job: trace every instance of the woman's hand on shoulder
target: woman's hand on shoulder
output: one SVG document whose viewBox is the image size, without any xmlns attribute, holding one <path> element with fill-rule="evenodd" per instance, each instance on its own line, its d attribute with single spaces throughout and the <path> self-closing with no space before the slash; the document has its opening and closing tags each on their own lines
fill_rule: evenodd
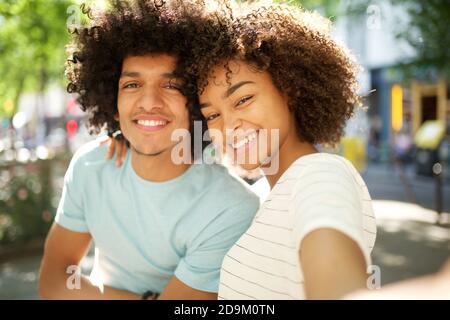
<svg viewBox="0 0 450 320">
<path fill-rule="evenodd" d="M 108 137 L 110 136 L 105 136 L 100 139 L 100 144 L 103 145 L 108 145 L 108 150 L 106 155 L 106 159 L 111 160 L 116 156 L 115 164 L 119 167 L 122 165 L 126 157 L 128 150 L 126 143 L 123 139 L 119 139 Z"/>
</svg>

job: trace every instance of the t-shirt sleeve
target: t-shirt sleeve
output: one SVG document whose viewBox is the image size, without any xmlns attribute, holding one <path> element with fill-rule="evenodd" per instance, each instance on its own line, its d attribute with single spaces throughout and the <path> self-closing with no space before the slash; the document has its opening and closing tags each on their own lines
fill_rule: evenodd
<svg viewBox="0 0 450 320">
<path fill-rule="evenodd" d="M 226 209 L 205 227 L 192 242 L 187 249 L 186 255 L 181 260 L 175 271 L 175 276 L 184 283 L 195 289 L 208 292 L 218 292 L 220 271 L 223 260 L 226 254 L 248 228 L 259 206 L 259 201 L 257 197 L 252 197 L 248 200 L 236 205 L 231 206 Z"/>
<path fill-rule="evenodd" d="M 291 208 L 294 218 L 294 232 L 296 243 L 299 250 L 304 237 L 316 229 L 326 228 L 333 229 L 342 233 L 354 241 L 359 247 L 364 255 L 367 266 L 371 265 L 370 249 L 366 240 L 363 219 L 363 213 L 360 187 L 349 169 L 344 164 L 336 163 L 331 169 L 330 166 L 313 165 L 303 172 L 297 182 L 294 190 Z"/>
<path fill-rule="evenodd" d="M 75 154 L 65 174 L 62 195 L 58 207 L 55 219 L 56 223 L 61 226 L 72 231 L 86 233 L 89 231 L 86 222 L 83 201 L 83 181 L 82 158 Z"/>
</svg>

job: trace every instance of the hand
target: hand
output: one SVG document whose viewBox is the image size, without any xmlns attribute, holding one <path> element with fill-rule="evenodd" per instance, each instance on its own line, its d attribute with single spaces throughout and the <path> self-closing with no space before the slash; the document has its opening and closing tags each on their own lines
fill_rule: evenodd
<svg viewBox="0 0 450 320">
<path fill-rule="evenodd" d="M 397 300 L 399 299 L 426 300 L 430 299 L 441 300 L 446 300 L 450 299 L 450 259 L 448 259 L 446 263 L 439 272 L 433 274 L 407 280 L 391 284 L 378 290 L 361 290 L 346 296 L 344 299 L 351 300 L 372 299 L 379 300 L 377 299 L 389 300 L 393 299 Z"/>
<path fill-rule="evenodd" d="M 436 278 L 437 284 L 440 286 L 437 288 L 438 294 L 438 299 L 450 299 L 450 259 L 447 260 L 447 261 L 441 269 L 437 274 L 435 280 Z"/>
<path fill-rule="evenodd" d="M 127 151 L 128 153 L 128 148 L 124 140 L 117 140 L 117 139 L 106 136 L 107 137 L 100 139 L 100 144 L 103 145 L 108 144 L 108 151 L 106 157 L 106 159 L 111 160 L 116 154 L 116 160 L 115 162 L 116 166 L 120 167 L 123 163 L 126 157 Z"/>
</svg>

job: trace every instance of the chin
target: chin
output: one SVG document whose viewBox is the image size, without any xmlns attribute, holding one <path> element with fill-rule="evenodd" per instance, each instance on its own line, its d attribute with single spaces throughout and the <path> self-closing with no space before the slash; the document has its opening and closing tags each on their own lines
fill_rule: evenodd
<svg viewBox="0 0 450 320">
<path fill-rule="evenodd" d="M 134 151 L 138 154 L 143 155 L 153 155 L 160 154 L 163 150 L 163 148 L 159 148 L 147 146 L 133 146 Z"/>
<path fill-rule="evenodd" d="M 247 171 L 252 171 L 260 168 L 262 166 L 259 163 L 255 164 L 250 164 L 246 163 L 244 164 L 240 164 L 239 167 Z"/>
</svg>

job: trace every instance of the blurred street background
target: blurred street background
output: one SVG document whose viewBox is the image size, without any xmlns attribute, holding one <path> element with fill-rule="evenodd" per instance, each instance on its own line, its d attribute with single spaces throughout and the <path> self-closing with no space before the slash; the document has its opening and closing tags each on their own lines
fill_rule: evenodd
<svg viewBox="0 0 450 320">
<path fill-rule="evenodd" d="M 373 263 L 381 268 L 381 284 L 385 284 L 437 271 L 450 254 L 450 21 L 450 0 L 305 0 L 288 2 L 319 11 L 334 21 L 333 36 L 350 49 L 363 68 L 360 75 L 361 94 L 365 97 L 364 105 L 348 123 L 346 135 L 337 149 L 322 149 L 328 152 L 338 153 L 351 160 L 361 173 L 373 198 L 378 227 L 377 242 L 373 252 Z M 68 29 L 87 21 L 78 0 L 0 0 L 0 299 L 38 299 L 36 284 L 44 240 L 55 214 L 62 188 L 64 173 L 75 150 L 92 138 L 85 126 L 86 117 L 77 102 L 77 97 L 66 93 L 64 76 L 65 46 L 69 41 Z M 84 272 L 89 272 L 93 262 L 91 253 L 83 262 Z M 105 1 L 83 1 L 99 7 L 105 7 Z"/>
</svg>

